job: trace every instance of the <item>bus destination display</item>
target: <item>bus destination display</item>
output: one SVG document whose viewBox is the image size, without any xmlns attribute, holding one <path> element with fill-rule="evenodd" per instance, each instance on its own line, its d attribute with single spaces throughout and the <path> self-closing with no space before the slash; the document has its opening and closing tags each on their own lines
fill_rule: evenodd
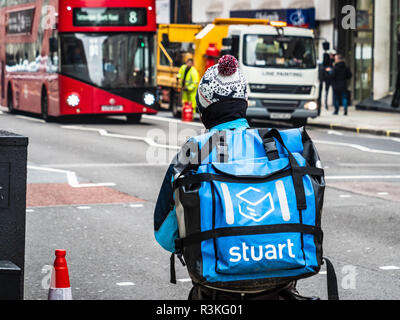
<svg viewBox="0 0 400 320">
<path fill-rule="evenodd" d="M 74 26 L 81 27 L 105 27 L 128 26 L 145 26 L 147 23 L 147 13 L 146 8 L 74 8 L 73 13 L 73 20 Z"/>
<path fill-rule="evenodd" d="M 8 21 L 6 26 L 6 30 L 7 34 L 28 34 L 32 32 L 32 28 L 34 12 L 34 9 L 29 9 L 27 10 L 26 10 L 11 12 L 8 15 Z"/>
</svg>

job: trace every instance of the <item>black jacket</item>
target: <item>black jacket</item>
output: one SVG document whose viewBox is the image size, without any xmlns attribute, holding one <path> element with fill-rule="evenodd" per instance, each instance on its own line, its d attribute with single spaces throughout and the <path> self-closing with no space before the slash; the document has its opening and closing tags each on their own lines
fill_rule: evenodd
<svg viewBox="0 0 400 320">
<path fill-rule="evenodd" d="M 331 69 L 333 65 L 333 61 L 330 57 L 329 54 L 325 53 L 323 57 L 323 61 L 319 66 L 319 78 L 320 82 L 327 81 L 331 82 L 330 81 L 329 74 L 326 70 L 329 66 Z"/>
<path fill-rule="evenodd" d="M 338 92 L 342 92 L 347 91 L 348 84 L 348 80 L 352 79 L 352 74 L 350 70 L 346 65 L 345 62 L 340 62 L 336 64 L 335 64 L 331 72 L 330 73 L 330 77 L 332 85 L 334 91 Z"/>
</svg>

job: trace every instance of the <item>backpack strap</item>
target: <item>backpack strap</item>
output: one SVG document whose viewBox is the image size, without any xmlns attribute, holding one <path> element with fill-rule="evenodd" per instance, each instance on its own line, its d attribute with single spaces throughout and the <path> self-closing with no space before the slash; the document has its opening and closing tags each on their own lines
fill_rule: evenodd
<svg viewBox="0 0 400 320">
<path fill-rule="evenodd" d="M 325 257 L 323 257 L 323 259 L 326 263 L 327 277 L 327 282 L 328 300 L 339 300 L 339 298 L 337 280 L 336 274 L 333 265 L 329 259 Z"/>
<path fill-rule="evenodd" d="M 321 238 L 323 233 L 320 227 L 318 227 L 302 224 L 277 224 L 275 225 L 261 225 L 255 226 L 235 227 L 231 227 L 212 229 L 188 235 L 184 238 L 179 238 L 175 239 L 175 247 L 178 252 L 182 252 L 184 248 L 207 240 L 224 237 L 246 235 L 272 234 L 277 233 L 303 233 L 313 235 L 316 237 Z"/>
<path fill-rule="evenodd" d="M 170 281 L 172 284 L 176 284 L 176 277 L 175 260 L 175 256 L 176 254 L 178 258 L 181 262 L 184 267 L 186 266 L 186 264 L 183 259 L 182 255 L 182 251 L 181 249 L 177 249 L 174 253 L 171 254 L 170 261 Z"/>
<path fill-rule="evenodd" d="M 268 141 L 263 145 L 267 144 L 269 146 L 268 142 L 270 138 L 275 138 L 287 152 L 289 161 L 292 171 L 293 182 L 296 196 L 297 205 L 297 209 L 300 211 L 307 209 L 306 199 L 305 194 L 304 188 L 303 179 L 304 168 L 300 167 L 295 158 L 291 152 L 287 147 L 284 142 L 281 136 L 279 131 L 276 129 L 272 129 L 270 130 L 259 130 L 259 133 L 263 141 Z"/>
</svg>

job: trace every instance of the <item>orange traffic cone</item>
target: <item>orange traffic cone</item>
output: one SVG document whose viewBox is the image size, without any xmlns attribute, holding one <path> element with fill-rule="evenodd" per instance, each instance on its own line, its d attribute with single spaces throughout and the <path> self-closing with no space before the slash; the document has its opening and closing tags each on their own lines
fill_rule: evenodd
<svg viewBox="0 0 400 320">
<path fill-rule="evenodd" d="M 70 285 L 69 274 L 66 260 L 65 258 L 66 254 L 66 250 L 56 250 L 55 252 L 56 258 L 54 262 L 54 266 L 53 271 L 51 277 L 51 283 L 49 291 L 48 300 L 72 300 L 72 294 Z"/>
</svg>

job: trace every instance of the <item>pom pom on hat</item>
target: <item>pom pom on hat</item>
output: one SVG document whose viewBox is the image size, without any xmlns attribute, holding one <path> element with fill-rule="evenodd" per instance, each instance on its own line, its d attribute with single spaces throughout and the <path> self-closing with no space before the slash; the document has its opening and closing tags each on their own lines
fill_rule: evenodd
<svg viewBox="0 0 400 320">
<path fill-rule="evenodd" d="M 227 100 L 239 99 L 247 101 L 248 97 L 247 90 L 247 82 L 240 69 L 237 59 L 231 55 L 225 55 L 219 59 L 218 64 L 207 69 L 200 82 L 198 87 L 198 91 L 196 96 L 197 108 L 202 115 L 208 107 L 217 103 Z"/>
<path fill-rule="evenodd" d="M 221 76 L 230 76 L 236 73 L 238 69 L 238 62 L 236 58 L 234 56 L 230 55 L 225 55 L 219 59 L 218 64 L 218 71 Z"/>
</svg>

